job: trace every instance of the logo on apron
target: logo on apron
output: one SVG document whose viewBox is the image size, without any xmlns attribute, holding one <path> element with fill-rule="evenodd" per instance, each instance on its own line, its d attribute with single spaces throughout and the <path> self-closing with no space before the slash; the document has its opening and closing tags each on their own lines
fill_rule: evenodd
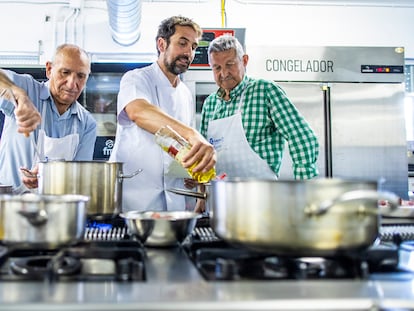
<svg viewBox="0 0 414 311">
<path fill-rule="evenodd" d="M 212 144 L 216 150 L 216 151 L 221 150 L 224 142 L 224 138 L 223 136 L 219 138 L 210 137 L 209 140 L 210 144 Z"/>
</svg>

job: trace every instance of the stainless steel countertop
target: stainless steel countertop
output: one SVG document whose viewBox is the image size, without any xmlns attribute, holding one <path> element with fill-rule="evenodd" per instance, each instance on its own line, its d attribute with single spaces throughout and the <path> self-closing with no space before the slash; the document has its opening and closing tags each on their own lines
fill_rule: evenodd
<svg viewBox="0 0 414 311">
<path fill-rule="evenodd" d="M 399 278 L 390 274 L 372 274 L 368 280 L 318 280 L 246 281 L 233 282 L 219 281 L 215 282 L 205 281 L 187 257 L 185 251 L 178 247 L 167 249 L 147 249 L 146 268 L 147 280 L 142 282 L 60 282 L 52 283 L 46 282 L 6 281 L 0 282 L 0 310 L 55 310 L 223 310 L 371 310 L 383 310 L 399 308 L 414 309 L 414 273 L 398 274 Z"/>
</svg>

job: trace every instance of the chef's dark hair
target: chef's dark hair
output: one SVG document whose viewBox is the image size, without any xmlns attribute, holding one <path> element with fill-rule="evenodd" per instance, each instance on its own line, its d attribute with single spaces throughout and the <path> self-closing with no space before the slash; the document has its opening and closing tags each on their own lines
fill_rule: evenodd
<svg viewBox="0 0 414 311">
<path fill-rule="evenodd" d="M 156 38 L 156 46 L 158 55 L 160 54 L 157 43 L 158 38 L 164 38 L 167 42 L 168 47 L 170 43 L 170 37 L 174 34 L 176 30 L 176 26 L 187 26 L 191 27 L 195 32 L 196 30 L 197 35 L 201 38 L 202 34 L 202 30 L 200 26 L 191 19 L 183 16 L 173 16 L 163 20 L 159 26 Z"/>
<path fill-rule="evenodd" d="M 225 34 L 216 38 L 210 42 L 208 49 L 208 59 L 210 64 L 210 56 L 212 52 L 221 52 L 234 49 L 236 52 L 236 56 L 241 60 L 245 54 L 243 47 L 236 37 L 235 37 L 231 35 Z"/>
</svg>

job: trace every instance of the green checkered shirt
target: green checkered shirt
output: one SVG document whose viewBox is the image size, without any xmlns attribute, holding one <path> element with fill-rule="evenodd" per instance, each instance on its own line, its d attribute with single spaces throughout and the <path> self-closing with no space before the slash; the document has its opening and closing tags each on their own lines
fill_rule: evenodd
<svg viewBox="0 0 414 311">
<path fill-rule="evenodd" d="M 224 90 L 220 89 L 215 93 L 209 95 L 204 102 L 202 108 L 200 130 L 201 134 L 206 138 L 209 121 L 234 115 L 237 111 L 238 105 L 246 85 L 248 84 L 241 110 L 243 125 L 247 140 L 254 151 L 267 162 L 274 172 L 279 175 L 285 142 L 288 141 L 289 151 L 293 164 L 293 172 L 296 179 L 309 179 L 318 175 L 316 163 L 319 151 L 319 145 L 316 135 L 297 109 L 290 101 L 283 90 L 274 82 L 261 79 L 250 78 L 245 75 L 242 81 L 231 92 L 229 101 L 223 100 Z"/>
</svg>

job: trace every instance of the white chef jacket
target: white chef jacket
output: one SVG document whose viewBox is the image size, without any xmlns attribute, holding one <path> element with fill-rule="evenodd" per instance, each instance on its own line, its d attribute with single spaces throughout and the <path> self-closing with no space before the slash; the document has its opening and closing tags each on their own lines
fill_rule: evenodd
<svg viewBox="0 0 414 311">
<path fill-rule="evenodd" d="M 154 135 L 142 129 L 129 119 L 124 109 L 127 104 L 136 99 L 143 99 L 159 107 L 173 117 L 190 126 L 194 126 L 195 114 L 195 106 L 191 92 L 181 80 L 175 89 L 161 70 L 158 64 L 155 62 L 149 66 L 132 70 L 125 73 L 121 80 L 117 106 L 117 129 L 115 143 L 109 161 L 116 162 L 123 162 L 123 173 L 129 174 L 141 168 L 144 169 L 141 173 L 131 178 L 123 178 L 123 185 L 122 212 L 134 210 L 155 210 L 159 211 L 166 210 L 185 210 L 185 197 L 171 193 L 165 190 L 171 187 L 183 188 L 184 184 L 182 178 L 176 178 L 164 175 L 173 159 L 156 144 Z"/>
</svg>

